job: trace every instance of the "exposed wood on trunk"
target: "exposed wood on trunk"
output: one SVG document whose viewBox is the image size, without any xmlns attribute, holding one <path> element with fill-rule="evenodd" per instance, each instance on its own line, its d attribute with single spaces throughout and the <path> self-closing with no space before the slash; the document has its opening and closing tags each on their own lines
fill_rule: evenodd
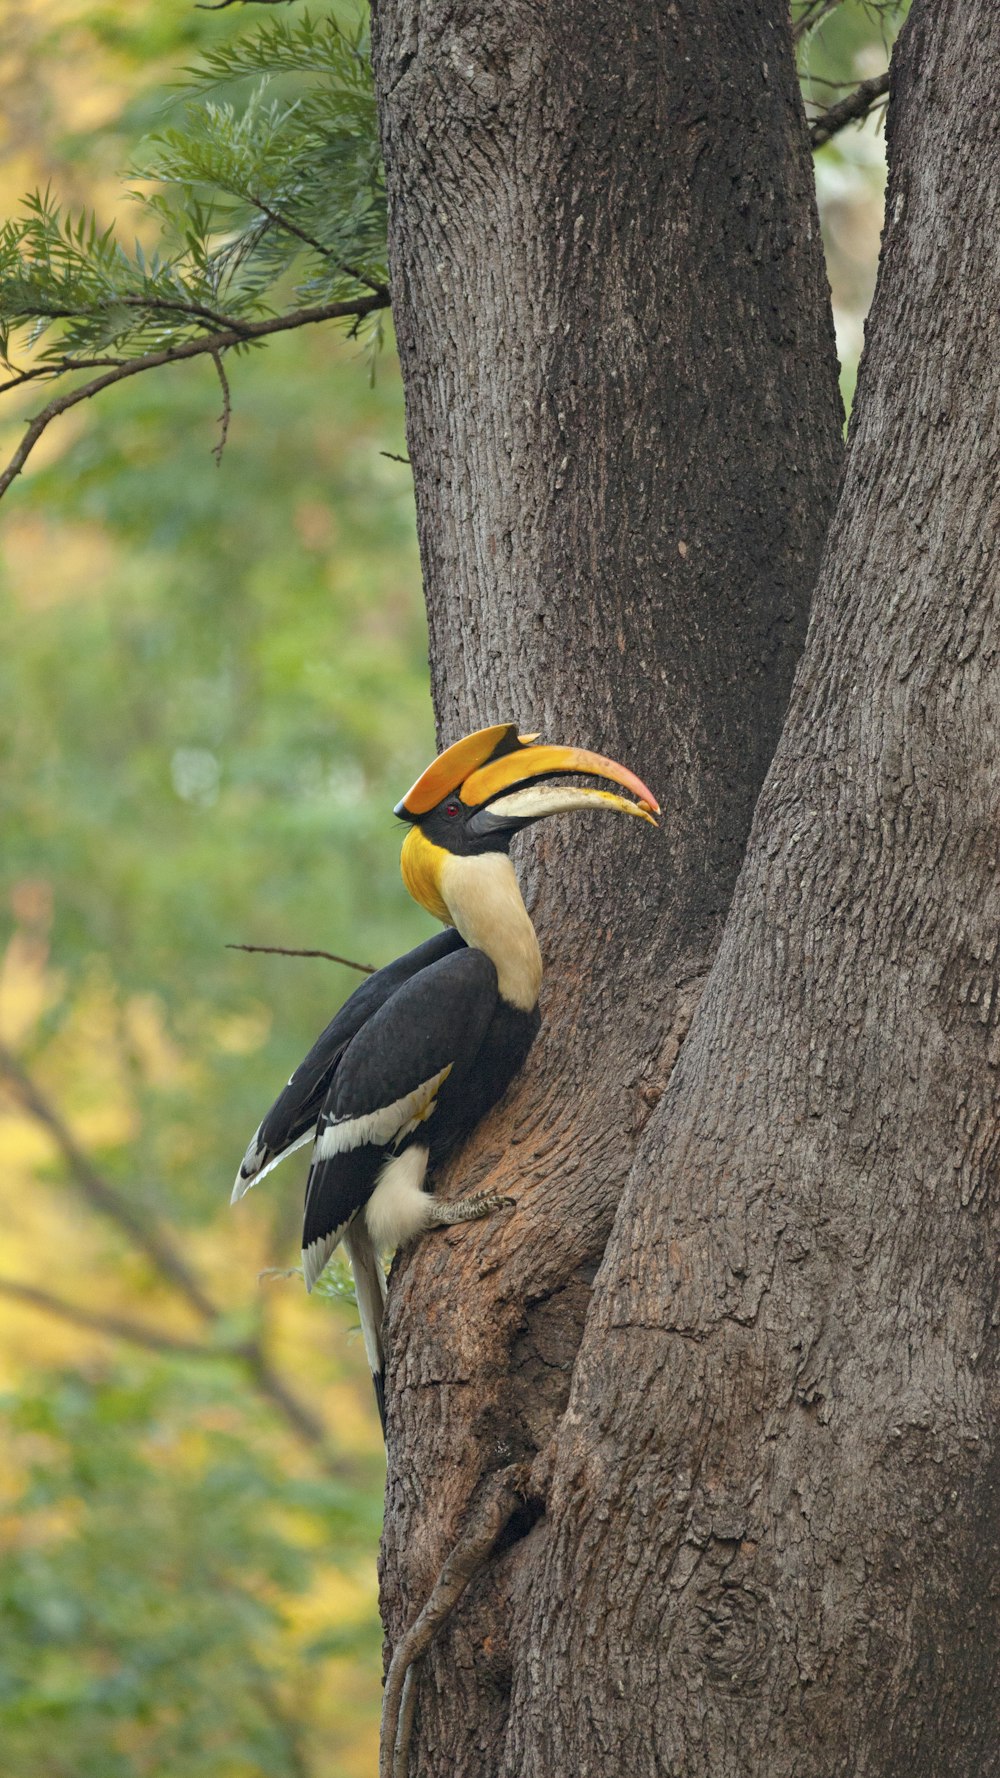
<svg viewBox="0 0 1000 1778">
<path fill-rule="evenodd" d="M 563 1409 L 593 1277 L 633 1155 L 679 1051 L 732 894 L 756 798 L 778 735 L 841 461 L 836 369 L 807 142 L 783 0 L 561 5 L 377 0 L 375 56 L 388 176 L 394 317 L 402 356 L 441 739 L 508 716 L 557 740 L 596 746 L 641 770 L 668 810 L 661 836 L 621 820 L 548 822 L 525 843 L 519 861 L 546 958 L 542 1034 L 520 1085 L 458 1162 L 449 1187 L 496 1186 L 519 1200 L 513 1216 L 425 1240 L 394 1273 L 389 1305 L 389 1466 L 383 1605 L 391 1643 L 427 1600 L 481 1477 L 544 1448 Z M 412 1772 L 496 1771 L 510 1682 L 510 1595 L 534 1561 L 541 1525 L 473 1584 L 422 1662 Z"/>
<path fill-rule="evenodd" d="M 998 315 L 1000 13 L 991 0 L 917 0 L 895 61 L 887 227 L 846 477 L 785 732 L 761 800 L 724 942 L 669 1091 L 647 1127 L 596 1286 L 557 1452 L 540 1550 L 517 1601 L 507 1748 L 488 1769 L 505 1774 L 683 1773 L 685 1778 L 980 1777 L 1000 1771 L 998 1162 L 1000 1158 L 1000 871 L 998 867 L 1000 403 Z"/>
</svg>

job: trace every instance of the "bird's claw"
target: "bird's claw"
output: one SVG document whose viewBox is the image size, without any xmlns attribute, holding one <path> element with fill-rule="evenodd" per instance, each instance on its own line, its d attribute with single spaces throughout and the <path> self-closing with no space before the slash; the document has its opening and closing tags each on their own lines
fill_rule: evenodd
<svg viewBox="0 0 1000 1778">
<path fill-rule="evenodd" d="M 431 1223 L 437 1226 L 451 1226 L 468 1221 L 484 1219 L 498 1210 L 514 1206 L 515 1200 L 509 1196 L 492 1192 L 482 1192 L 465 1199 L 449 1201 L 433 1200 Z"/>
</svg>

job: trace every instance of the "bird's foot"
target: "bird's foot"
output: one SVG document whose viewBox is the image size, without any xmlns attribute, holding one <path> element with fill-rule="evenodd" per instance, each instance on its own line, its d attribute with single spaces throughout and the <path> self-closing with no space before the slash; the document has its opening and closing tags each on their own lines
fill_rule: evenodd
<svg viewBox="0 0 1000 1778">
<path fill-rule="evenodd" d="M 429 1220 L 431 1227 L 451 1226 L 469 1221 L 483 1219 L 497 1211 L 512 1206 L 515 1202 L 514 1198 L 493 1192 L 482 1192 L 465 1199 L 448 1201 L 432 1199 L 430 1207 Z"/>
</svg>

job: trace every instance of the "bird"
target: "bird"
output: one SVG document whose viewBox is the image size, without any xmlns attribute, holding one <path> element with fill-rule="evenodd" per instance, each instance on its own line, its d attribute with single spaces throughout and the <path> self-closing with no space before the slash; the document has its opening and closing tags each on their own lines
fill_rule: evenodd
<svg viewBox="0 0 1000 1778">
<path fill-rule="evenodd" d="M 447 746 L 418 778 L 393 811 L 407 826 L 401 854 L 402 881 L 412 897 L 445 927 L 368 978 L 343 1004 L 266 1113 L 246 1150 L 232 1193 L 233 1204 L 292 1152 L 311 1142 L 302 1232 L 302 1272 L 311 1292 L 341 1241 L 351 1264 L 363 1338 L 384 1434 L 386 1426 L 385 1369 L 382 1323 L 387 1284 L 379 1253 L 395 1249 L 426 1231 L 487 1217 L 513 1201 L 490 1190 L 455 1200 L 439 1200 L 429 1188 L 435 1175 L 501 1097 L 524 1063 L 540 1027 L 539 996 L 543 967 L 539 946 L 508 852 L 514 835 L 543 818 L 570 811 L 600 809 L 633 815 L 653 824 L 660 809 L 653 794 L 634 773 L 610 759 L 577 747 L 541 745 L 539 734 L 520 734 L 517 724 L 499 722 Z M 604 780 L 618 790 L 564 782 L 566 777 Z"/>
</svg>

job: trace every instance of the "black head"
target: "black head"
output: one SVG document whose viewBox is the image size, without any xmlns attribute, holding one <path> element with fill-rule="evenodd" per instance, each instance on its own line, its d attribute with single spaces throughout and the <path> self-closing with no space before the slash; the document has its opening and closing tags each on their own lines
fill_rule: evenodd
<svg viewBox="0 0 1000 1778">
<path fill-rule="evenodd" d="M 491 815 L 488 809 L 476 809 L 465 804 L 454 794 L 445 798 L 426 814 L 412 819 L 431 843 L 455 855 L 472 856 L 489 852 L 507 852 L 515 832 L 527 822 L 512 819 L 506 822 Z"/>
</svg>

